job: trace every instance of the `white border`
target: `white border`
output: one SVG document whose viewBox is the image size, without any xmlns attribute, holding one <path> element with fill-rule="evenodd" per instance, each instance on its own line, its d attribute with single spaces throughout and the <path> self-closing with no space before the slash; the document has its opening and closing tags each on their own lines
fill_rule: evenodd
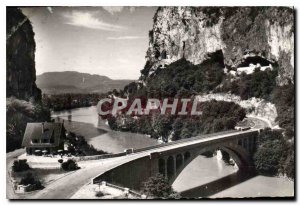
<svg viewBox="0 0 300 205">
<path fill-rule="evenodd" d="M 267 0 L 261 1 L 263 0 L 251 0 L 247 1 L 243 0 L 230 0 L 224 1 L 216 0 L 212 1 L 196 0 L 188 0 L 184 1 L 180 0 L 153 0 L 149 1 L 131 0 L 122 0 L 124 1 L 116 0 L 105 1 L 83 0 L 73 0 L 75 1 L 57 0 L 46 1 L 36 0 L 29 0 L 25 1 L 19 0 L 4 0 L 4 5 L 27 6 L 52 6 L 56 5 L 65 6 L 81 6 L 85 5 L 100 6 L 124 6 L 128 5 L 133 6 L 187 6 L 185 5 L 192 6 L 291 6 L 295 5 L 295 1 L 289 0 L 281 1 Z"/>
</svg>

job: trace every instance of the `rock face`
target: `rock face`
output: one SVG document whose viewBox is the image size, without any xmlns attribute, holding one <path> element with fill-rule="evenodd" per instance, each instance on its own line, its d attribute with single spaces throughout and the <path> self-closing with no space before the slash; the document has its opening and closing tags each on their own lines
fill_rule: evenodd
<svg viewBox="0 0 300 205">
<path fill-rule="evenodd" d="M 6 59 L 7 63 L 6 74 L 6 83 L 7 91 L 6 96 L 9 97 L 14 96 L 19 99 L 27 100 L 32 100 L 32 99 L 36 101 L 41 99 L 41 91 L 37 87 L 35 83 L 36 78 L 35 63 L 35 48 L 34 33 L 30 22 L 27 17 L 23 15 L 21 11 L 17 8 L 9 7 L 7 9 L 7 16 L 6 39 L 6 49 L 7 55 Z"/>
<path fill-rule="evenodd" d="M 278 115 L 277 110 L 275 105 L 263 99 L 253 97 L 246 100 L 243 100 L 238 96 L 232 94 L 224 93 L 213 93 L 211 94 L 197 95 L 196 97 L 199 102 L 203 102 L 213 100 L 222 101 L 233 102 L 237 104 L 246 109 L 247 113 L 247 117 L 248 116 L 256 117 L 264 119 L 266 121 L 268 121 L 271 126 L 275 126 L 279 123 L 275 121 Z"/>
<path fill-rule="evenodd" d="M 199 64 L 208 57 L 208 54 L 221 50 L 224 56 L 224 63 L 228 69 L 236 69 L 248 57 L 253 57 L 258 56 L 279 65 L 279 75 L 276 82 L 280 85 L 287 84 L 289 81 L 294 82 L 294 13 L 293 9 L 285 7 L 161 7 L 157 11 L 154 17 L 154 23 L 153 28 L 149 33 L 149 48 L 146 55 L 147 63 L 142 73 L 141 79 L 145 79 L 161 65 L 170 63 L 178 60 L 184 57 L 194 64 Z"/>
</svg>

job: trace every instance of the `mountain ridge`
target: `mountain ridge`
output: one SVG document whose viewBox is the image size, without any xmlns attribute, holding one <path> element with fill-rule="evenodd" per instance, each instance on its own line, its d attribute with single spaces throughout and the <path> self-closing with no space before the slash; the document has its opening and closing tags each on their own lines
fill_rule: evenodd
<svg viewBox="0 0 300 205">
<path fill-rule="evenodd" d="M 36 85 L 41 89 L 43 93 L 48 94 L 53 94 L 76 93 L 104 93 L 110 91 L 114 89 L 122 89 L 124 86 L 133 81 L 134 80 L 114 80 L 109 78 L 109 77 L 96 74 L 83 73 L 75 71 L 63 71 L 61 72 L 46 72 L 42 74 L 37 76 Z"/>
</svg>

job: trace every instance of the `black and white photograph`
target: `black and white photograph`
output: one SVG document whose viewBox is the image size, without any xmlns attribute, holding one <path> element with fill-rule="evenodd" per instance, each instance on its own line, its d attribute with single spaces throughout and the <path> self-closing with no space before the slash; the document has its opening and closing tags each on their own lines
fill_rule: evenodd
<svg viewBox="0 0 300 205">
<path fill-rule="evenodd" d="M 78 6 L 61 5 L 55 6 L 5 5 L 6 40 L 5 71 L 6 115 L 2 114 L 6 119 L 5 128 L 6 162 L 6 197 L 9 201 L 16 200 L 79 200 L 206 200 L 244 199 L 249 200 L 296 200 L 296 125 L 296 89 L 295 54 L 296 8 L 292 6 L 188 6 L 97 6 L 84 5 Z"/>
</svg>

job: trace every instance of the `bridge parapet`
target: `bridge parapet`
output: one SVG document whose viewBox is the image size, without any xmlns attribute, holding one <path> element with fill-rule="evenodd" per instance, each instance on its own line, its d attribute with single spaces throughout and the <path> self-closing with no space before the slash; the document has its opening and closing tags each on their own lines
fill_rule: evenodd
<svg viewBox="0 0 300 205">
<path fill-rule="evenodd" d="M 147 180 L 150 177 L 160 173 L 167 177 L 170 183 L 173 183 L 182 170 L 194 159 L 200 154 L 209 151 L 219 149 L 223 150 L 229 154 L 236 162 L 240 169 L 249 167 L 251 164 L 251 156 L 255 149 L 255 143 L 259 130 L 248 130 L 246 131 L 235 131 L 218 133 L 218 134 L 205 135 L 164 144 L 153 146 L 149 148 L 145 148 L 133 150 L 133 153 L 127 156 L 133 158 L 132 160 L 115 167 L 109 170 L 93 179 L 93 183 L 97 183 L 100 181 L 106 181 L 113 184 L 128 187 L 131 189 L 138 190 L 142 187 L 143 182 Z"/>
<path fill-rule="evenodd" d="M 169 179 L 170 183 L 173 183 L 177 177 L 186 166 L 198 156 L 208 151 L 217 150 L 222 150 L 228 153 L 234 160 L 240 169 L 248 169 L 252 167 L 252 154 L 254 153 L 258 133 L 258 130 L 254 130 L 252 131 L 237 133 L 233 134 L 233 136 L 229 138 L 217 139 L 204 142 L 197 144 L 189 145 L 159 153 L 159 157 L 158 161 L 159 167 L 159 172 L 165 176 Z"/>
</svg>

